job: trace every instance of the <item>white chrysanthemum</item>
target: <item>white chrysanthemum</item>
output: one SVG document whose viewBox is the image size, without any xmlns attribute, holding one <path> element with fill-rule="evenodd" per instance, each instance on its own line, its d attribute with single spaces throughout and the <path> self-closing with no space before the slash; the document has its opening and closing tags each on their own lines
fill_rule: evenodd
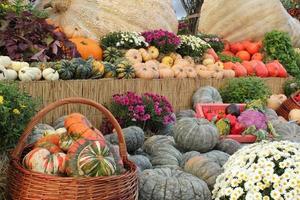
<svg viewBox="0 0 300 200">
<path fill-rule="evenodd" d="M 213 193 L 213 197 L 219 199 L 226 197 L 230 199 L 230 193 L 233 194 L 232 200 L 237 198 L 238 194 L 235 189 L 241 185 L 240 189 L 243 193 L 240 195 L 245 195 L 245 199 L 251 200 L 256 199 L 268 200 L 272 199 L 276 200 L 287 199 L 291 199 L 295 200 L 300 198 L 300 144 L 286 141 L 274 142 L 268 142 L 264 141 L 264 142 L 252 144 L 241 149 L 233 155 L 232 155 L 224 166 L 224 172 L 217 179 Z"/>
</svg>

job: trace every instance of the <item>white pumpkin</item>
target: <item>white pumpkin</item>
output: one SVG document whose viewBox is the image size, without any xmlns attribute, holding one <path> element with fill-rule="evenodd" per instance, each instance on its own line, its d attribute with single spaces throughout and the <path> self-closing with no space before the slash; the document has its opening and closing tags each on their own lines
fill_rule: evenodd
<svg viewBox="0 0 300 200">
<path fill-rule="evenodd" d="M 6 71 L 5 66 L 4 68 L 1 64 L 0 66 L 0 80 L 6 80 L 7 78 Z"/>
<path fill-rule="evenodd" d="M 51 68 L 46 68 L 48 69 L 44 69 L 42 73 L 42 75 L 45 80 L 54 81 L 59 79 L 59 73 L 55 70 Z"/>
<path fill-rule="evenodd" d="M 12 63 L 12 59 L 11 61 L 10 57 L 6 56 L 0 56 L 0 65 L 1 65 L 6 68 L 10 67 Z"/>
<path fill-rule="evenodd" d="M 18 72 L 19 71 L 23 68 L 25 67 L 29 67 L 30 66 L 29 63 L 25 62 L 12 61 L 12 62 L 10 66 L 10 67 L 7 68 L 12 69 Z"/>
<path fill-rule="evenodd" d="M 21 81 L 25 81 L 40 80 L 42 75 L 41 70 L 37 68 L 31 67 L 33 68 L 29 67 L 24 67 L 20 69 L 18 76 Z"/>
<path fill-rule="evenodd" d="M 7 69 L 6 72 L 6 76 L 7 80 L 16 80 L 18 78 L 18 74 L 15 70 L 11 69 Z"/>
</svg>

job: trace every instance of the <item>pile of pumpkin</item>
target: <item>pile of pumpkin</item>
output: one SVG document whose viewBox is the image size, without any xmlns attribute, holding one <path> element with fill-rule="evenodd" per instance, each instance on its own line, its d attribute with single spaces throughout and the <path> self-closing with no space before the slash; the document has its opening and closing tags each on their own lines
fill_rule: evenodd
<svg viewBox="0 0 300 200">
<path fill-rule="evenodd" d="M 82 114 L 74 113 L 59 119 L 54 123 L 54 128 L 45 124 L 41 124 L 37 125 L 28 140 L 28 144 L 33 143 L 33 148 L 23 159 L 23 163 L 24 167 L 32 171 L 52 175 L 60 176 L 83 177 L 109 176 L 122 173 L 125 171 L 122 161 L 118 153 L 117 154 L 118 149 L 106 143 L 105 139 L 101 132 L 92 126 L 90 122 Z"/>
<path fill-rule="evenodd" d="M 265 77 L 287 77 L 288 73 L 284 67 L 280 62 L 276 60 L 265 63 L 263 61 L 264 56 L 260 51 L 262 47 L 262 42 L 252 42 L 248 40 L 232 43 L 225 43 L 225 48 L 221 55 L 225 55 L 231 57 L 235 57 L 241 60 L 243 62 L 233 62 L 235 61 L 224 62 L 224 69 L 229 70 L 233 70 L 236 77 L 251 76 L 256 76 L 264 78 Z"/>
</svg>

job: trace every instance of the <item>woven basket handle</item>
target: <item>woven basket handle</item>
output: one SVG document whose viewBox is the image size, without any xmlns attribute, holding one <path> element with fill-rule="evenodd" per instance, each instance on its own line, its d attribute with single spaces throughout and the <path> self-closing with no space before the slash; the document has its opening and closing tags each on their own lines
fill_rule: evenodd
<svg viewBox="0 0 300 200">
<path fill-rule="evenodd" d="M 114 127 L 117 133 L 119 142 L 120 151 L 120 155 L 123 161 L 128 160 L 126 144 L 124 139 L 122 130 L 119 124 L 115 118 L 111 113 L 110 111 L 100 104 L 92 100 L 87 99 L 83 98 L 79 98 L 75 97 L 76 98 L 68 98 L 62 99 L 48 105 L 37 113 L 32 119 L 28 125 L 27 126 L 20 138 L 18 143 L 12 154 L 12 159 L 19 160 L 20 156 L 26 145 L 26 142 L 28 137 L 31 133 L 34 128 L 45 115 L 58 107 L 68 104 L 82 104 L 92 106 L 105 115 L 112 124 Z"/>
</svg>

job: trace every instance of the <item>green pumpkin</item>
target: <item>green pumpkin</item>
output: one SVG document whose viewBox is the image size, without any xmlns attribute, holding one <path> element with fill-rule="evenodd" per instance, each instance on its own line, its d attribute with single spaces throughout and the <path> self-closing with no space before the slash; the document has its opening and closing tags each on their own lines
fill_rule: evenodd
<svg viewBox="0 0 300 200">
<path fill-rule="evenodd" d="M 72 62 L 67 60 L 61 60 L 61 61 L 56 63 L 54 69 L 56 69 L 59 74 L 60 79 L 65 80 L 69 80 L 73 78 L 74 77 L 75 69 L 76 69 Z"/>
<path fill-rule="evenodd" d="M 123 56 L 122 52 L 116 48 L 114 47 L 109 47 L 104 51 L 103 56 L 103 60 L 107 62 L 113 63 L 121 57 Z"/>
<path fill-rule="evenodd" d="M 117 75 L 117 67 L 115 65 L 108 62 L 103 62 L 105 68 L 104 71 L 104 77 L 107 78 L 115 78 Z"/>
<path fill-rule="evenodd" d="M 67 154 L 66 169 L 68 176 L 81 177 L 88 177 L 109 176 L 116 174 L 116 163 L 112 154 L 108 146 L 98 141 L 92 141 L 81 139 L 73 143 L 69 149 Z"/>
<path fill-rule="evenodd" d="M 87 79 L 91 77 L 93 73 L 93 66 L 92 64 L 93 60 L 91 59 L 89 59 L 86 61 L 81 58 L 76 58 L 72 60 L 72 62 L 75 66 L 76 67 L 75 74 L 75 78 L 78 79 Z"/>
<path fill-rule="evenodd" d="M 133 67 L 129 61 L 125 59 L 121 60 L 117 65 L 117 78 L 122 79 L 130 79 L 135 78 L 135 71 Z"/>
</svg>

